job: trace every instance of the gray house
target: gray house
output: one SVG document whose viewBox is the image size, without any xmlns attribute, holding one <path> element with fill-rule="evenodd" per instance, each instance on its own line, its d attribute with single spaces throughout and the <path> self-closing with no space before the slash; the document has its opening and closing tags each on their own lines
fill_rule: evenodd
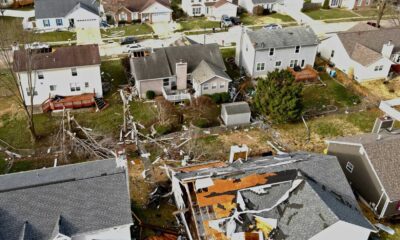
<svg viewBox="0 0 400 240">
<path fill-rule="evenodd" d="M 242 35 L 241 44 L 237 44 L 236 51 L 236 56 L 235 60 L 238 65 L 244 68 L 248 75 L 255 78 L 255 77 L 264 76 L 268 73 L 276 69 L 287 69 L 288 67 L 293 68 L 296 66 L 303 68 L 309 65 L 313 66 L 315 59 L 319 42 L 317 37 L 312 29 L 308 27 L 289 27 L 281 29 L 273 30 L 262 29 L 254 31 L 249 30 Z"/>
<path fill-rule="evenodd" d="M 228 91 L 228 85 L 231 80 L 225 72 L 226 68 L 217 44 L 209 44 L 205 45 L 194 45 L 162 48 L 156 49 L 148 56 L 136 58 L 131 56 L 130 62 L 132 75 L 140 97 L 145 98 L 147 91 L 154 91 L 156 94 L 163 95 L 167 100 L 176 102 L 192 98 L 189 89 L 194 89 L 196 97 L 201 95 L 208 94 L 219 93 Z"/>
<path fill-rule="evenodd" d="M 194 239 L 226 239 L 239 240 L 252 239 L 257 240 L 270 239 L 305 240 L 367 240 L 369 235 L 376 230 L 362 214 L 352 191 L 336 158 L 332 156 L 301 152 L 296 152 L 288 154 L 236 161 L 229 165 L 224 162 L 213 162 L 178 168 L 171 170 L 174 196 L 177 206 L 182 212 L 180 217 L 186 228 L 188 234 Z"/>
<path fill-rule="evenodd" d="M 249 106 L 247 102 L 233 102 L 235 103 L 230 103 L 222 104 L 221 107 L 221 117 L 224 122 L 225 126 L 239 125 L 246 124 L 250 123 L 251 113 L 250 107 Z"/>
<path fill-rule="evenodd" d="M 71 240 L 94 239 L 121 240 L 131 240 L 130 228 L 133 223 L 130 208 L 130 199 L 126 169 L 126 162 L 113 159 L 82 163 L 4 175 L 0 176 L 0 238 L 10 240 Z"/>
<path fill-rule="evenodd" d="M 377 133 L 371 133 L 355 136 L 339 138 L 335 140 L 328 141 L 328 154 L 337 156 L 348 180 L 352 186 L 362 198 L 371 208 L 379 218 L 385 218 L 400 214 L 400 180 L 399 176 L 400 168 L 399 162 L 400 156 L 400 135 L 386 132 Z"/>
</svg>

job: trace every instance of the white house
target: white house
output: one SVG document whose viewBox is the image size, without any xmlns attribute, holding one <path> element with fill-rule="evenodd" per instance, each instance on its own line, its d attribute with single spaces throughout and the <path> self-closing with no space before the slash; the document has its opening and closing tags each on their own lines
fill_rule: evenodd
<svg viewBox="0 0 400 240">
<path fill-rule="evenodd" d="M 249 124 L 250 123 L 251 115 L 251 111 L 249 106 L 247 102 L 236 102 L 232 103 L 226 103 L 221 105 L 221 117 L 224 122 L 225 125 L 228 126 L 245 124 Z"/>
<path fill-rule="evenodd" d="M 330 0 L 329 2 L 329 6 L 332 8 L 346 8 L 351 10 L 370 6 L 372 2 L 372 0 Z M 322 5 L 324 2 L 324 0 L 312 0 L 313 3 L 319 3 Z"/>
<path fill-rule="evenodd" d="M 278 9 L 278 4 L 282 3 L 282 0 L 239 0 L 239 6 L 245 9 L 249 13 L 253 13 L 253 9 L 258 6 L 262 6 L 265 9 L 267 9 L 272 12 L 273 11 L 277 11 Z"/>
<path fill-rule="evenodd" d="M 98 98 L 103 96 L 100 68 L 100 58 L 98 45 L 82 45 L 78 46 L 62 47 L 55 49 L 51 52 L 44 53 L 36 52 L 29 54 L 27 50 L 19 50 L 14 52 L 14 61 L 13 68 L 18 76 L 21 93 L 27 105 L 31 105 L 30 93 L 34 92 L 33 101 L 33 105 L 39 105 L 48 99 L 57 96 L 72 96 L 81 95 L 85 93 L 94 93 Z M 27 65 L 29 57 L 31 60 L 31 66 Z M 28 78 L 29 74 L 29 69 L 31 69 L 31 80 Z M 30 86 L 35 90 L 30 92 Z"/>
<path fill-rule="evenodd" d="M 80 28 L 99 28 L 101 19 L 100 14 L 101 8 L 99 1 L 87 0 L 35 0 L 35 16 L 34 29 L 45 31 L 51 31 L 59 29 Z"/>
<path fill-rule="evenodd" d="M 108 159 L 42 169 L 0 176 L 0 208 L 2 212 L 0 220 L 0 235 L 6 240 L 26 240 L 30 239 L 45 240 L 131 240 L 130 228 L 133 224 L 131 213 L 130 199 L 126 161 L 112 159 Z"/>
<path fill-rule="evenodd" d="M 116 22 L 125 22 L 130 23 L 136 21 L 155 23 L 160 22 L 167 22 L 172 21 L 172 10 L 170 6 L 170 2 L 167 0 L 121 0 L 116 2 L 115 0 L 103 0 L 102 4 L 105 10 L 105 14 L 114 18 Z"/>
<path fill-rule="evenodd" d="M 233 0 L 217 0 L 219 1 L 213 0 L 182 0 L 182 9 L 190 16 L 202 16 L 202 15 L 213 18 L 216 20 L 221 20 L 222 15 L 226 15 L 230 17 L 237 17 L 237 10 L 238 6 L 231 1 Z"/>
<path fill-rule="evenodd" d="M 272 30 L 262 29 L 254 31 L 248 30 L 242 35 L 241 40 L 237 45 L 236 50 L 236 56 L 235 60 L 238 65 L 244 68 L 248 75 L 252 76 L 253 78 L 267 75 L 267 73 L 278 69 L 294 68 L 296 66 L 303 68 L 307 65 L 313 66 L 317 52 L 317 48 L 319 41 L 312 29 L 308 27 L 289 27 L 284 29 Z"/>
<path fill-rule="evenodd" d="M 319 51 L 322 57 L 335 64 L 336 67 L 359 82 L 378 79 L 384 79 L 388 77 L 391 67 L 400 64 L 400 29 L 396 28 L 385 28 L 380 29 L 372 28 L 368 25 L 362 23 L 347 31 L 335 34 L 328 38 L 322 41 L 319 47 Z"/>
</svg>

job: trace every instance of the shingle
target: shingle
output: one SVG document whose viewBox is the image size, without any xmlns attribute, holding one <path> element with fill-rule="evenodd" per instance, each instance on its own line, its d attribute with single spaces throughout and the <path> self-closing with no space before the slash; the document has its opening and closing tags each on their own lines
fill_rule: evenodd
<svg viewBox="0 0 400 240">
<path fill-rule="evenodd" d="M 84 45 L 64 47 L 56 48 L 52 52 L 48 53 L 32 53 L 31 60 L 31 66 L 30 66 L 32 70 L 39 70 L 61 68 L 74 67 L 78 66 L 99 65 L 101 62 L 98 45 L 94 44 L 89 45 Z M 19 72 L 25 71 L 29 68 L 28 63 L 29 56 L 27 50 L 19 50 L 14 52 L 14 60 L 13 67 L 14 71 Z"/>
<path fill-rule="evenodd" d="M 254 31 L 248 31 L 247 34 L 250 40 L 253 45 L 257 50 L 273 48 L 282 48 L 300 46 L 307 46 L 316 45 L 320 42 L 312 29 L 308 27 L 288 27 L 286 28 L 273 30 L 263 29 L 258 30 Z"/>
<path fill-rule="evenodd" d="M 95 14 L 99 15 L 99 1 L 93 0 L 35 0 L 35 15 L 36 19 L 51 18 L 64 17 L 75 7 L 79 4 L 83 4 L 85 9 Z"/>
<path fill-rule="evenodd" d="M 363 134 L 355 136 L 343 137 L 336 139 L 335 142 L 352 143 L 359 144 L 363 146 L 368 156 L 368 157 L 391 200 L 395 201 L 400 199 L 400 179 L 398 175 L 400 171 L 400 166 L 398 161 L 400 154 L 400 134 L 392 134 L 383 132 L 379 134 L 371 133 Z"/>
<path fill-rule="evenodd" d="M 111 11 L 115 13 L 116 12 L 120 9 L 124 7 L 131 11 L 132 12 L 139 12 L 143 10 L 152 4 L 156 2 L 157 2 L 168 8 L 170 8 L 170 2 L 167 0 L 102 0 L 102 4 L 106 12 L 107 12 Z"/>
<path fill-rule="evenodd" d="M 70 235 L 105 229 L 133 223 L 130 213 L 130 203 L 125 170 L 116 166 L 114 159 L 70 165 L 0 176 L 1 189 L 0 196 L 0 235 L 9 240 L 18 240 L 25 222 L 31 228 L 30 237 L 36 240 L 48 240 L 57 229 L 56 224 L 60 223 L 58 231 Z"/>
<path fill-rule="evenodd" d="M 223 69 L 205 61 L 203 59 L 193 72 L 192 75 L 193 81 L 197 82 L 197 83 L 201 84 L 207 81 L 216 76 L 226 79 L 230 81 L 230 78 L 227 73 Z"/>
<path fill-rule="evenodd" d="M 226 103 L 221 105 L 221 107 L 225 109 L 228 115 L 232 115 L 246 113 L 250 113 L 251 111 L 249 106 L 247 102 L 236 102 L 232 103 Z"/>
</svg>

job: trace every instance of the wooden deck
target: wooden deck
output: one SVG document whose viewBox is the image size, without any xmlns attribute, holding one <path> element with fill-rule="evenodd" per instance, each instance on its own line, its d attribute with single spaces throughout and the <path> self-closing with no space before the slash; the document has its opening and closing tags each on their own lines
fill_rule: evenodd
<svg viewBox="0 0 400 240">
<path fill-rule="evenodd" d="M 60 98 L 50 98 L 47 100 L 42 104 L 42 108 L 43 112 L 47 112 L 55 110 L 61 110 L 65 108 L 74 109 L 82 108 L 87 107 L 92 107 L 96 105 L 95 100 L 94 101 L 95 94 L 93 93 L 87 93 L 79 95 L 63 97 L 62 95 Z"/>
<path fill-rule="evenodd" d="M 292 68 L 288 68 L 288 69 L 292 74 L 295 78 L 296 81 L 303 82 L 309 82 L 316 81 L 318 78 L 318 72 L 309 65 L 307 65 L 302 71 L 298 72 L 294 71 L 294 69 Z"/>
</svg>

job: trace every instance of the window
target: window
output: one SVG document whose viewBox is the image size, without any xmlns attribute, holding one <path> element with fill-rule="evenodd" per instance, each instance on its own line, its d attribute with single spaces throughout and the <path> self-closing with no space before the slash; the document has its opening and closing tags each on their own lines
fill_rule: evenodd
<svg viewBox="0 0 400 240">
<path fill-rule="evenodd" d="M 56 19 L 56 25 L 58 26 L 62 26 L 63 24 L 63 20 L 61 19 Z"/>
<path fill-rule="evenodd" d="M 208 90 L 208 84 L 206 82 L 203 86 L 203 90 Z"/>
<path fill-rule="evenodd" d="M 379 66 L 379 71 L 382 71 L 383 69 L 383 65 Z"/>
<path fill-rule="evenodd" d="M 380 66 L 375 66 L 374 71 L 378 71 L 379 67 Z"/>
<path fill-rule="evenodd" d="M 220 88 L 224 88 L 225 86 L 225 82 L 220 82 Z"/>
<path fill-rule="evenodd" d="M 201 13 L 201 8 L 199 7 L 194 8 L 192 9 L 193 13 L 193 15 L 200 15 Z"/>
<path fill-rule="evenodd" d="M 329 56 L 334 57 L 335 51 L 333 49 L 331 52 L 331 55 Z"/>
<path fill-rule="evenodd" d="M 354 167 L 352 163 L 348 162 L 347 161 L 346 168 L 351 174 L 353 171 Z"/>
<path fill-rule="evenodd" d="M 301 67 L 303 68 L 305 66 L 305 62 L 304 58 L 301 62 Z"/>
<path fill-rule="evenodd" d="M 212 83 L 212 89 L 216 89 L 217 87 L 217 83 Z"/>
<path fill-rule="evenodd" d="M 366 6 L 370 5 L 370 0 L 366 0 L 365 3 L 365 5 L 368 5 Z"/>
<path fill-rule="evenodd" d="M 77 73 L 77 69 L 75 68 L 71 68 L 71 72 L 72 76 L 77 76 L 78 74 Z"/>
<path fill-rule="evenodd" d="M 357 4 L 357 6 L 362 6 L 362 0 L 356 0 Z"/>
<path fill-rule="evenodd" d="M 399 63 L 400 63 L 400 55 L 398 55 L 397 58 L 396 62 Z"/>
<path fill-rule="evenodd" d="M 27 96 L 31 96 L 31 93 L 32 91 L 34 96 L 38 95 L 38 92 L 34 89 L 36 88 L 30 89 L 31 88 L 26 88 Z"/>
<path fill-rule="evenodd" d="M 50 26 L 50 22 L 47 18 L 46 20 L 43 20 L 43 23 L 44 27 L 49 27 Z"/>
<path fill-rule="evenodd" d="M 50 91 L 55 91 L 56 89 L 56 85 L 50 85 Z"/>
<path fill-rule="evenodd" d="M 257 63 L 256 67 L 256 71 L 264 71 L 265 69 L 265 63 Z"/>
<path fill-rule="evenodd" d="M 85 82 L 85 88 L 88 88 L 89 86 L 89 82 Z"/>
<path fill-rule="evenodd" d="M 274 55 L 274 48 L 271 48 L 269 52 L 269 55 L 272 56 Z"/>
<path fill-rule="evenodd" d="M 124 13 L 120 13 L 119 16 L 119 20 L 122 21 L 127 21 L 127 14 L 123 12 Z"/>
<path fill-rule="evenodd" d="M 38 77 L 38 79 L 44 79 L 44 76 L 42 71 L 38 71 L 37 73 Z"/>
<path fill-rule="evenodd" d="M 79 84 L 75 83 L 70 83 L 70 88 L 71 92 L 80 91 L 81 89 Z"/>
<path fill-rule="evenodd" d="M 295 49 L 295 53 L 299 53 L 300 51 L 300 46 L 296 46 Z"/>
<path fill-rule="evenodd" d="M 379 65 L 381 66 L 375 66 L 374 71 L 382 71 L 383 69 L 383 65 Z"/>
<path fill-rule="evenodd" d="M 167 78 L 168 79 L 163 79 L 163 86 L 169 86 L 169 79 Z"/>
<path fill-rule="evenodd" d="M 276 67 L 280 67 L 281 65 L 281 61 L 277 61 L 275 64 Z"/>
<path fill-rule="evenodd" d="M 297 66 L 298 62 L 298 60 L 291 60 L 290 63 L 290 67 L 292 68 L 296 66 Z"/>
</svg>

